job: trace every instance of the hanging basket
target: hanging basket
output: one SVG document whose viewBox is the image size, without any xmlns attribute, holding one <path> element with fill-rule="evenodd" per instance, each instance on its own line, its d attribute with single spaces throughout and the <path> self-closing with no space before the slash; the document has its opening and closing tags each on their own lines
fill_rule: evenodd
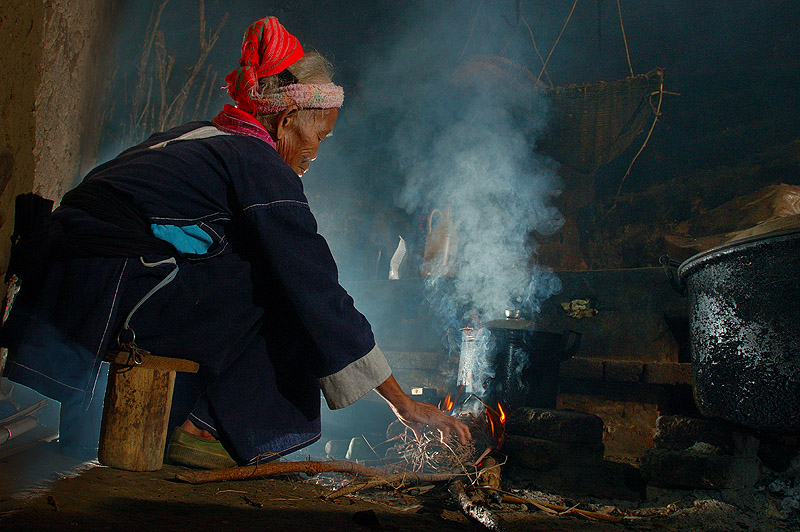
<svg viewBox="0 0 800 532">
<path fill-rule="evenodd" d="M 562 163 L 582 172 L 590 173 L 614 159 L 627 149 L 634 140 L 654 120 L 656 106 L 650 101 L 663 90 L 663 69 L 656 69 L 648 73 L 629 77 L 619 81 L 567 86 L 546 90 L 547 95 L 552 105 L 552 115 L 548 124 L 545 137 L 538 142 L 537 148 Z"/>
</svg>

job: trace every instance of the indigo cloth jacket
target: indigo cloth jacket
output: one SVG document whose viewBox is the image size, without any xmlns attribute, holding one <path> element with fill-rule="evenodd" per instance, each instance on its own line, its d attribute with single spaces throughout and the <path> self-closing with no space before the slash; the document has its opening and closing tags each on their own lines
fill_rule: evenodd
<svg viewBox="0 0 800 532">
<path fill-rule="evenodd" d="M 94 398 L 102 355 L 115 344 L 123 323 L 137 304 L 142 303 L 129 319 L 138 346 L 158 355 L 194 360 L 202 366 L 198 375 L 179 378 L 173 410 L 183 403 L 192 422 L 218 436 L 240 462 L 274 458 L 313 442 L 320 436 L 320 389 L 332 409 L 347 406 L 388 378 L 391 370 L 374 340 L 370 325 L 338 282 L 338 271 L 325 240 L 319 235 L 300 180 L 271 145 L 258 138 L 225 133 L 206 122 L 194 122 L 157 135 L 91 171 L 84 180 L 102 180 L 133 205 L 150 224 L 153 235 L 174 245 L 177 264 L 164 263 L 165 256 L 129 257 L 62 257 L 53 259 L 38 289 L 23 286 L 0 336 L 0 343 L 10 349 L 5 375 L 66 404 L 88 406 Z M 75 208 L 59 207 L 51 217 L 69 231 L 98 230 L 108 223 Z M 176 278 L 143 301 L 143 297 L 177 268 Z"/>
</svg>

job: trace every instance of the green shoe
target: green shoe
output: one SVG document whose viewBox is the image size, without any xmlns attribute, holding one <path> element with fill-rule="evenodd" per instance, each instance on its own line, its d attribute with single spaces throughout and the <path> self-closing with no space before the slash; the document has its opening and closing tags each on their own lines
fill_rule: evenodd
<svg viewBox="0 0 800 532">
<path fill-rule="evenodd" d="M 218 440 L 210 440 L 192 434 L 176 426 L 171 436 L 167 449 L 167 458 L 174 463 L 196 468 L 209 469 L 216 469 L 236 466 L 237 464 L 231 457 Z"/>
</svg>

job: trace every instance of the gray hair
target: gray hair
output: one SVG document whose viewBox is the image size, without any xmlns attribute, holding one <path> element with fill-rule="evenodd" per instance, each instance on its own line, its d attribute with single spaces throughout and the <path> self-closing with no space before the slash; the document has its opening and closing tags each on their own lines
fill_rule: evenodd
<svg viewBox="0 0 800 532">
<path fill-rule="evenodd" d="M 316 51 L 310 51 L 286 69 L 292 75 L 297 79 L 296 83 L 306 83 L 323 84 L 332 82 L 332 67 L 329 61 Z M 259 80 L 256 98 L 261 98 L 275 89 L 289 83 L 285 75 L 278 74 L 261 78 Z M 258 120 L 273 134 L 276 126 L 275 121 L 279 113 L 257 115 Z M 303 120 L 322 110 L 316 109 L 303 109 L 298 116 Z"/>
</svg>

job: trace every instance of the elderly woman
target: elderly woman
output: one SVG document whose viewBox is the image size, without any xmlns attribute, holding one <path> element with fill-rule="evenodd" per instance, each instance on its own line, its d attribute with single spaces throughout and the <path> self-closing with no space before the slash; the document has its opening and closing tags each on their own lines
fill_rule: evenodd
<svg viewBox="0 0 800 532">
<path fill-rule="evenodd" d="M 470 437 L 467 427 L 430 405 L 414 401 L 399 388 L 367 322 L 338 281 L 336 265 L 310 211 L 300 178 L 316 157 L 320 142 L 331 135 L 343 100 L 342 88 L 332 84 L 328 64 L 318 53 L 304 53 L 299 43 L 273 16 L 253 23 L 246 32 L 239 67 L 225 78 L 236 107 L 227 105 L 213 121 L 192 123 L 155 135 L 90 172 L 78 187 L 66 195 L 50 219 L 58 234 L 46 271 L 25 284 L 42 288 L 21 291 L 0 339 L 10 349 L 6 375 L 62 402 L 64 413 L 89 408 L 96 402 L 102 355 L 111 347 L 140 348 L 159 355 L 192 359 L 202 366 L 199 374 L 176 388 L 174 412 L 184 422 L 171 437 L 167 455 L 174 461 L 197 467 L 216 467 L 278 457 L 307 445 L 320 438 L 320 388 L 331 409 L 346 407 L 374 388 L 389 404 L 399 419 L 416 430 L 425 423 L 464 441 Z"/>
</svg>

